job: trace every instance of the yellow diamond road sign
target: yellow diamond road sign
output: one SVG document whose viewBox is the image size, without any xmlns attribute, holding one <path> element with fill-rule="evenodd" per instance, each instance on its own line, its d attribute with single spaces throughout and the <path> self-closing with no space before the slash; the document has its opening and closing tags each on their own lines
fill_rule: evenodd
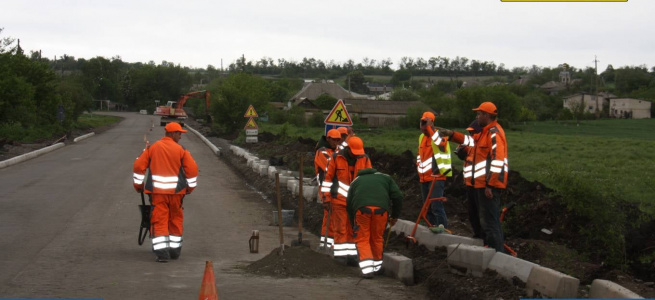
<svg viewBox="0 0 655 300">
<path fill-rule="evenodd" d="M 244 128 L 244 129 L 248 130 L 249 129 L 258 129 L 258 127 L 256 123 L 252 117 L 250 117 Z"/>
<path fill-rule="evenodd" d="M 258 116 L 253 106 L 251 104 L 243 117 L 249 118 L 258 117 Z"/>
<path fill-rule="evenodd" d="M 342 125 L 353 126 L 352 120 L 349 115 L 347 111 L 344 102 L 340 98 L 331 111 L 328 115 L 324 122 L 325 124 Z"/>
</svg>

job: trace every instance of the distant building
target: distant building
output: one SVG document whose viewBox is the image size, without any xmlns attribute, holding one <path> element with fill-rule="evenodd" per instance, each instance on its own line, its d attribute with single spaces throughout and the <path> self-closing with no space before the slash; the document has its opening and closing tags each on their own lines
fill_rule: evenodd
<svg viewBox="0 0 655 300">
<path fill-rule="evenodd" d="M 581 93 L 564 97 L 563 102 L 563 107 L 573 111 L 583 102 L 583 112 L 591 113 L 595 113 L 597 104 L 599 105 L 598 110 L 601 112 L 604 106 L 609 104 L 609 99 L 615 95 L 600 93 L 596 95 Z"/>
<path fill-rule="evenodd" d="M 610 109 L 609 111 L 610 117 L 616 118 L 637 119 L 651 118 L 651 109 L 652 103 L 649 101 L 637 99 L 629 98 L 614 98 L 609 100 L 609 105 Z"/>
<path fill-rule="evenodd" d="M 424 103 L 420 101 L 383 101 L 359 99 L 344 99 L 346 109 L 351 116 L 352 117 L 357 116 L 362 123 L 367 125 L 370 127 L 385 127 L 397 125 L 402 118 L 406 117 L 407 109 L 411 107 L 419 107 L 424 111 L 432 111 L 432 109 Z"/>
<path fill-rule="evenodd" d="M 366 85 L 371 95 L 379 95 L 392 92 L 394 87 L 393 84 L 370 83 L 366 84 Z"/>
</svg>

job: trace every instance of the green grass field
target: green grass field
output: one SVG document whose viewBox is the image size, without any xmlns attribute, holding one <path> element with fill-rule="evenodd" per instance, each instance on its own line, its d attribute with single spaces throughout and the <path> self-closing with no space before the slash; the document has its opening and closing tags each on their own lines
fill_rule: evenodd
<svg viewBox="0 0 655 300">
<path fill-rule="evenodd" d="M 120 117 L 100 115 L 94 114 L 85 114 L 80 115 L 77 121 L 76 128 L 93 128 L 108 125 L 114 123 L 119 122 L 121 118 Z"/>
<path fill-rule="evenodd" d="M 529 180 L 536 180 L 555 190 L 564 190 L 576 185 L 595 190 L 596 194 L 629 201 L 640 204 L 642 210 L 655 216 L 655 135 L 652 131 L 655 127 L 655 118 L 642 120 L 600 120 L 596 121 L 536 122 L 512 126 L 515 130 L 507 130 L 509 165 L 510 169 L 516 171 Z M 417 150 L 418 129 L 378 129 L 374 130 L 358 129 L 355 133 L 363 139 L 366 147 L 375 147 L 377 151 L 398 154 L 408 150 L 415 154 Z M 322 128 L 298 128 L 288 126 L 288 136 L 301 136 L 317 139 L 324 133 Z M 260 129 L 278 134 L 283 126 L 263 123 Z M 454 167 L 461 170 L 461 162 L 454 157 Z M 457 145 L 451 145 L 452 149 Z"/>
</svg>

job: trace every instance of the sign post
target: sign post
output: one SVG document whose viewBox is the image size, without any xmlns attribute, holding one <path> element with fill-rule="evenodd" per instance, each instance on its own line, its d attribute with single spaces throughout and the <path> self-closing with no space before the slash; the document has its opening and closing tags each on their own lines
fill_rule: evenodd
<svg viewBox="0 0 655 300">
<path fill-rule="evenodd" d="M 258 116 L 253 106 L 251 104 L 244 115 L 245 118 L 249 118 L 244 128 L 245 129 L 246 137 L 246 143 L 257 143 L 258 141 L 258 126 L 253 118 L 257 118 Z"/>
</svg>

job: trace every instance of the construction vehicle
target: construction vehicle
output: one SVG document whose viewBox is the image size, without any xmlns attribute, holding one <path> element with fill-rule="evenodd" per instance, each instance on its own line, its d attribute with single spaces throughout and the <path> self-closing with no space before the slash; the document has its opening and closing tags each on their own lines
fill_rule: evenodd
<svg viewBox="0 0 655 300">
<path fill-rule="evenodd" d="M 158 106 L 153 114 L 161 116 L 160 125 L 165 126 L 168 122 L 176 121 L 183 125 L 184 125 L 184 122 L 188 117 L 186 113 L 183 108 L 186 102 L 190 98 L 205 98 L 205 103 L 206 121 L 209 122 L 211 121 L 209 113 L 210 99 L 210 92 L 206 90 L 198 91 L 191 92 L 181 96 L 177 101 L 168 101 L 166 105 Z"/>
</svg>

